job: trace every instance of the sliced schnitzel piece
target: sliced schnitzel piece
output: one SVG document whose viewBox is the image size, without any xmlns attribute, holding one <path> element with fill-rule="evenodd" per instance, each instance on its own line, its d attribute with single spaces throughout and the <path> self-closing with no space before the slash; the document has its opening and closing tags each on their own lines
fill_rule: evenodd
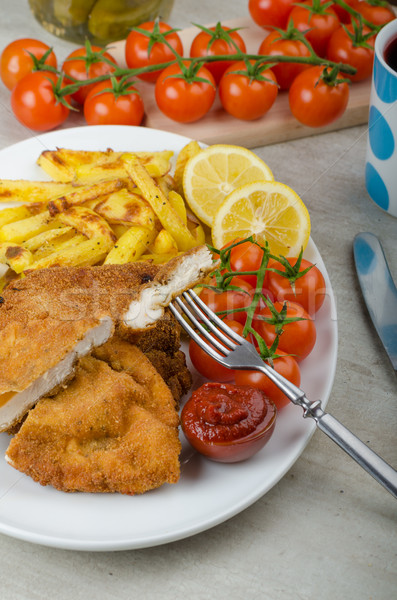
<svg viewBox="0 0 397 600">
<path fill-rule="evenodd" d="M 51 398 L 43 398 L 29 413 L 19 431 L 11 441 L 6 454 L 7 462 L 43 485 L 51 485 L 60 491 L 105 492 L 119 492 L 125 494 L 140 494 L 168 483 L 177 483 L 180 472 L 179 457 L 181 446 L 178 436 L 178 416 L 171 392 L 144 354 L 136 348 L 128 356 L 133 356 L 133 360 L 129 359 L 130 373 L 115 371 L 105 362 L 90 356 L 80 359 L 75 377 L 67 387 Z M 110 347 L 108 351 L 112 353 L 114 349 Z M 120 360 L 124 360 L 122 351 Z"/>
<path fill-rule="evenodd" d="M 132 331 L 141 333 L 154 327 L 156 322 L 164 316 L 165 308 L 174 297 L 200 281 L 212 267 L 212 256 L 206 247 L 198 247 L 169 261 L 166 265 L 158 266 L 146 263 L 135 263 L 86 267 L 51 268 L 34 271 L 25 278 L 11 283 L 3 292 L 0 305 L 0 431 L 11 429 L 42 396 L 49 395 L 54 388 L 73 375 L 74 364 L 78 358 L 89 353 L 93 347 L 99 346 L 112 337 L 115 327 L 123 337 Z"/>
</svg>

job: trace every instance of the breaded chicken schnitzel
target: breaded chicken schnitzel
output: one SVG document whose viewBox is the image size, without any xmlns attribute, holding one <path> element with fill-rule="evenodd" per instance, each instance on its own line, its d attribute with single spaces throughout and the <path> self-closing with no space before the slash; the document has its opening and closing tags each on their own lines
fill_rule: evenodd
<svg viewBox="0 0 397 600">
<path fill-rule="evenodd" d="M 181 447 L 178 435 L 179 419 L 171 392 L 155 369 L 141 351 L 121 340 L 115 340 L 105 346 L 102 353 L 109 363 L 90 356 L 80 359 L 74 380 L 54 397 L 42 399 L 29 413 L 20 430 L 11 441 L 5 457 L 12 466 L 28 475 L 43 485 L 51 485 L 60 491 L 107 492 L 119 492 L 125 494 L 139 494 L 167 483 L 177 483 L 180 474 L 179 455 Z M 112 362 L 118 370 L 111 369 Z"/>
<path fill-rule="evenodd" d="M 211 255 L 206 247 L 198 247 L 169 261 L 166 265 L 160 267 L 146 263 L 131 263 L 123 265 L 108 265 L 89 267 L 50 268 L 34 271 L 25 278 L 11 283 L 3 293 L 0 308 L 0 431 L 9 430 L 42 397 L 47 395 L 73 375 L 74 366 L 79 357 L 89 354 L 93 348 L 101 345 L 111 337 L 115 330 L 122 336 L 128 337 L 131 331 L 148 331 L 164 314 L 164 310 L 174 296 L 199 282 L 212 267 Z"/>
</svg>

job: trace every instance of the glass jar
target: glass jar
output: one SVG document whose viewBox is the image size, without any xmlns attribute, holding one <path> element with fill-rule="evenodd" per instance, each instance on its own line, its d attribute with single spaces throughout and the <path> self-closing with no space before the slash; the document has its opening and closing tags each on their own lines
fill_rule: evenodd
<svg viewBox="0 0 397 600">
<path fill-rule="evenodd" d="M 174 0 L 29 0 L 30 7 L 35 17 L 43 27 L 58 37 L 79 43 L 83 43 L 87 39 L 94 43 L 102 46 L 114 41 L 125 39 L 129 32 L 131 27 L 149 20 L 153 20 L 159 16 L 161 20 L 167 20 L 170 14 Z"/>
</svg>

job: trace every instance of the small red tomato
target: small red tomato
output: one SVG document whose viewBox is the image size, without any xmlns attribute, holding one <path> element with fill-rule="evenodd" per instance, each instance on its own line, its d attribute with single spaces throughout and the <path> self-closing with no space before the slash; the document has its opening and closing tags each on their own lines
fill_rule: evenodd
<svg viewBox="0 0 397 600">
<path fill-rule="evenodd" d="M 310 57 L 310 51 L 303 42 L 298 39 L 290 38 L 275 30 L 267 36 L 260 45 L 258 53 L 264 55 L 279 55 L 287 57 Z M 299 63 L 280 62 L 271 67 L 281 90 L 288 89 L 297 75 L 309 67 L 310 65 Z"/>
<path fill-rule="evenodd" d="M 294 0 L 249 0 L 248 8 L 252 18 L 260 27 L 267 28 L 277 27 L 283 29 L 287 26 L 289 15 L 294 5 Z"/>
<path fill-rule="evenodd" d="M 263 391 L 266 395 L 276 406 L 279 410 L 291 402 L 284 393 L 269 379 L 267 375 L 258 371 L 244 371 L 235 371 L 235 381 L 238 386 L 251 386 Z M 276 352 L 279 357 L 273 359 L 274 369 L 294 385 L 299 386 L 301 378 L 300 371 L 297 361 L 291 356 L 284 353 L 281 350 Z"/>
<path fill-rule="evenodd" d="M 368 21 L 376 25 L 384 25 L 389 22 L 395 19 L 396 16 L 391 6 L 386 2 L 379 2 L 378 4 L 370 2 L 363 0 L 359 1 L 352 7 L 356 10 Z"/>
<path fill-rule="evenodd" d="M 12 90 L 18 82 L 26 75 L 34 70 L 34 62 L 30 54 L 33 54 L 39 61 L 50 50 L 49 46 L 38 40 L 27 38 L 22 38 L 14 41 L 7 45 L 1 54 L 0 63 L 0 75 L 1 79 L 8 89 Z M 55 69 L 57 66 L 57 58 L 52 50 L 47 56 L 44 63 L 39 70 L 45 70 L 45 64 Z"/>
<path fill-rule="evenodd" d="M 295 118 L 301 123 L 310 127 L 322 127 L 328 125 L 342 116 L 346 109 L 349 97 L 349 88 L 347 82 L 342 81 L 333 83 L 327 83 L 322 77 L 324 69 L 323 67 L 314 66 L 299 74 L 293 82 L 289 91 L 289 103 L 291 111 Z"/>
<path fill-rule="evenodd" d="M 231 319 L 244 323 L 246 319 L 246 314 L 245 310 L 240 310 L 233 312 L 237 309 L 243 309 L 251 303 L 252 297 L 250 293 L 252 289 L 251 285 L 244 280 L 234 276 L 232 285 L 241 289 L 237 290 L 216 291 L 210 288 L 203 288 L 200 294 L 200 297 L 210 309 L 219 314 L 220 317 L 223 318 L 229 315 Z M 210 285 L 217 285 L 214 279 L 210 281 Z"/>
<path fill-rule="evenodd" d="M 238 278 L 246 281 L 254 288 L 256 287 L 257 279 L 256 274 L 242 274 L 251 271 L 258 271 L 261 267 L 263 256 L 263 251 L 257 244 L 247 241 L 239 244 L 233 247 L 230 252 L 230 267 L 232 271 L 239 272 Z M 231 244 L 227 244 L 222 248 L 225 249 Z"/>
<path fill-rule="evenodd" d="M 268 265 L 268 269 L 276 269 L 286 274 L 284 276 L 274 271 L 269 270 L 266 282 L 267 287 L 274 296 L 275 301 L 283 302 L 286 300 L 300 304 L 306 311 L 310 315 L 315 314 L 323 304 L 326 292 L 326 287 L 324 278 L 319 268 L 309 261 L 302 259 L 298 270 L 296 266 L 298 258 L 292 257 L 286 259 L 290 266 L 295 268 L 300 273 L 309 267 L 311 268 L 303 275 L 297 278 L 293 276 L 288 277 L 286 271 L 286 267 L 279 262 L 271 259 Z"/>
<path fill-rule="evenodd" d="M 124 86 L 123 91 L 118 94 L 116 82 L 116 89 L 112 88 L 112 84 L 107 80 L 98 84 L 91 90 L 86 99 L 84 105 L 84 114 L 86 121 L 89 125 L 116 124 L 125 125 L 140 125 L 144 115 L 144 105 L 141 96 L 133 85 Z"/>
<path fill-rule="evenodd" d="M 335 11 L 341 23 L 347 24 L 351 22 L 351 15 L 346 9 L 336 3 L 332 5 L 333 10 Z M 357 4 L 359 4 L 358 0 L 344 0 L 345 3 L 355 10 L 357 10 Z"/>
<path fill-rule="evenodd" d="M 113 73 L 117 64 L 115 60 L 109 52 L 104 52 L 103 48 L 93 45 L 79 48 L 70 53 L 63 63 L 62 69 L 65 74 L 65 83 L 73 83 L 73 80 L 82 81 Z M 75 92 L 71 96 L 78 104 L 83 104 L 89 93 L 98 83 L 93 84 L 83 85 Z M 109 64 L 106 60 L 111 62 L 113 64 Z"/>
<path fill-rule="evenodd" d="M 265 446 L 274 431 L 276 419 L 276 407 L 260 390 L 249 387 L 241 387 L 224 383 L 206 383 L 194 392 L 183 408 L 181 415 L 181 423 L 184 434 L 191 445 L 200 453 L 215 461 L 230 463 L 248 459 Z"/>
<path fill-rule="evenodd" d="M 193 365 L 202 376 L 213 381 L 226 382 L 234 380 L 234 373 L 232 370 L 225 367 L 209 355 L 192 339 L 189 344 L 189 355 Z M 228 320 L 227 324 L 233 331 L 241 336 L 244 328 L 242 324 L 233 320 Z M 204 335 L 199 336 L 205 341 Z M 216 350 L 210 343 L 209 345 Z"/>
<path fill-rule="evenodd" d="M 132 69 L 146 67 L 168 62 L 175 60 L 175 52 L 183 57 L 183 45 L 178 33 L 167 24 L 161 21 L 150 21 L 141 24 L 130 32 L 127 37 L 125 47 L 125 56 L 128 67 Z M 151 82 L 155 82 L 161 73 L 161 69 L 138 75 L 140 79 Z M 167 43 L 161 41 L 163 35 Z"/>
<path fill-rule="evenodd" d="M 234 31 L 227 27 L 222 27 L 219 22 L 216 26 L 212 27 L 207 30 L 203 30 L 195 36 L 192 42 L 190 50 L 190 57 L 199 57 L 236 54 L 236 45 L 241 52 L 245 53 L 246 49 L 245 42 L 237 31 Z M 219 83 L 222 76 L 226 70 L 234 61 L 215 61 L 203 64 L 212 74 L 217 84 Z M 230 37 L 231 41 L 227 40 L 226 37 Z"/>
<path fill-rule="evenodd" d="M 175 121 L 185 123 L 197 121 L 203 117 L 210 109 L 214 101 L 216 93 L 215 81 L 212 75 L 205 67 L 201 67 L 196 74 L 197 79 L 195 80 L 185 76 L 179 65 L 175 63 L 163 70 L 156 82 L 155 91 L 155 95 L 157 106 L 166 116 Z"/>
<path fill-rule="evenodd" d="M 328 42 L 332 34 L 340 25 L 339 18 L 331 6 L 324 7 L 320 4 L 317 10 L 314 10 L 312 0 L 307 0 L 304 2 L 294 7 L 290 14 L 290 19 L 292 20 L 294 27 L 304 34 L 306 39 L 308 40 L 316 53 L 321 57 L 325 57 L 327 48 Z"/>
<path fill-rule="evenodd" d="M 54 87 L 58 81 L 58 77 L 53 73 L 41 71 L 37 71 L 28 74 L 19 81 L 12 91 L 11 98 L 11 106 L 14 113 L 17 118 L 23 125 L 36 131 L 47 131 L 53 129 L 65 121 L 70 112 L 68 107 L 61 103 L 57 97 Z M 70 101 L 66 97 L 65 101 Z"/>
<path fill-rule="evenodd" d="M 219 86 L 219 94 L 222 105 L 226 112 L 239 119 L 248 121 L 258 119 L 268 112 L 274 103 L 278 94 L 278 87 L 276 78 L 273 72 L 269 68 L 259 73 L 257 78 L 251 77 L 247 69 L 247 65 L 244 61 L 240 61 L 229 67 L 221 78 Z M 254 66 L 254 60 L 250 63 Z"/>
<path fill-rule="evenodd" d="M 355 82 L 363 80 L 371 76 L 373 67 L 375 35 L 366 40 L 366 44 L 371 45 L 371 49 L 360 44 L 360 36 L 355 33 L 352 25 L 346 25 L 345 28 L 341 27 L 336 30 L 330 38 L 327 50 L 327 58 L 332 61 L 337 62 L 342 62 L 350 65 L 358 69 L 354 75 L 342 74 L 346 77 Z M 370 32 L 369 28 L 363 26 L 362 34 L 365 35 Z"/>
<path fill-rule="evenodd" d="M 307 357 L 313 349 L 316 341 L 316 328 L 313 320 L 300 304 L 290 302 L 285 302 L 286 309 L 285 316 L 286 320 L 295 318 L 303 320 L 292 321 L 282 325 L 283 332 L 280 335 L 277 350 L 281 350 L 288 354 L 292 354 L 298 362 Z M 264 340 L 267 346 L 271 347 L 276 337 L 276 329 L 277 323 L 272 314 L 271 310 L 267 306 L 260 309 L 256 314 L 253 324 L 254 329 Z M 285 303 L 275 302 L 274 305 L 275 310 L 280 314 Z M 268 322 L 262 319 L 270 319 L 275 322 Z"/>
</svg>

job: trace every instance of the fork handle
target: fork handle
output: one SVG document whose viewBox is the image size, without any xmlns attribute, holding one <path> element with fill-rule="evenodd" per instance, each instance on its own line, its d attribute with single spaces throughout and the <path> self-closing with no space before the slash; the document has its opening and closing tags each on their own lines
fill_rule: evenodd
<svg viewBox="0 0 397 600">
<path fill-rule="evenodd" d="M 338 445 L 397 499 L 397 471 L 394 469 L 343 425 L 338 420 L 328 413 L 323 412 L 319 403 L 312 403 L 315 405 L 304 412 L 304 417 L 312 417 L 316 422 L 318 428 L 334 441 Z"/>
</svg>

